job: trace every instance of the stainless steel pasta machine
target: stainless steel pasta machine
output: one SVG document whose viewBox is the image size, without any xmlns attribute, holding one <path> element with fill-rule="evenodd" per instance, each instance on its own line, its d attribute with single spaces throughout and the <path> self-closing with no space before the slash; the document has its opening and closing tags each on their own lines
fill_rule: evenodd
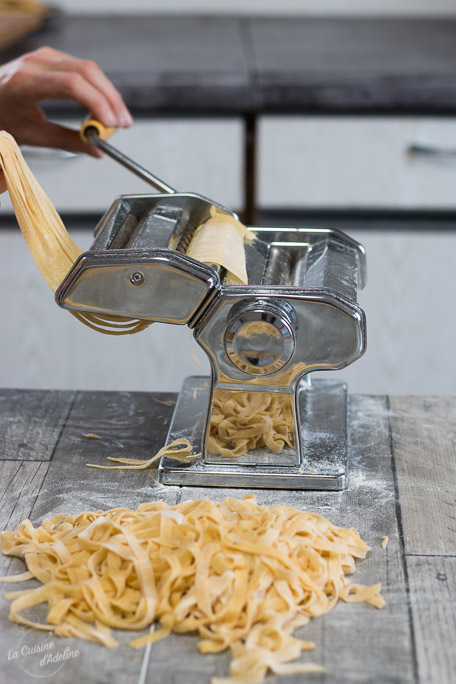
<svg viewBox="0 0 456 684">
<path fill-rule="evenodd" d="M 365 314 L 357 303 L 357 295 L 365 280 L 365 255 L 363 247 L 340 231 L 317 228 L 253 228 L 257 237 L 245 247 L 249 285 L 229 285 L 223 269 L 203 264 L 184 254 L 195 229 L 209 217 L 214 203 L 193 193 L 155 194 L 122 196 L 115 201 L 97 227 L 91 250 L 80 256 L 56 293 L 56 301 L 64 309 L 189 326 L 210 360 L 211 378 L 190 377 L 185 381 L 177 403 L 167 441 L 187 436 L 199 455 L 192 460 L 164 457 L 159 465 L 159 480 L 165 484 L 303 489 L 340 489 L 346 486 L 348 440 L 347 429 L 347 387 L 339 380 L 310 380 L 310 372 L 341 369 L 362 356 L 366 346 Z M 236 457 L 211 452 L 208 437 L 211 428 L 215 398 L 221 391 L 226 399 L 245 392 L 280 396 L 289 405 L 293 422 L 290 441 L 279 454 L 262 447 Z"/>
<path fill-rule="evenodd" d="M 160 194 L 122 196 L 115 201 L 97 227 L 91 249 L 79 257 L 55 294 L 57 303 L 64 308 L 75 311 L 175 324 L 187 324 L 209 358 L 212 378 L 187 377 L 181 390 L 166 443 L 183 436 L 193 444 L 196 458 L 162 457 L 159 467 L 159 480 L 164 484 L 303 489 L 343 489 L 346 485 L 348 444 L 347 425 L 347 385 L 337 380 L 309 380 L 313 371 L 340 370 L 364 354 L 366 343 L 365 314 L 357 303 L 358 290 L 365 285 L 365 252 L 361 245 L 340 231 L 317 228 L 253 228 L 257 238 L 245 245 L 248 286 L 232 285 L 223 268 L 203 264 L 185 254 L 195 230 L 211 216 L 214 209 L 238 217 L 226 207 L 193 193 L 179 193 L 105 141 L 103 126 L 91 118 L 83 124 L 81 136 L 158 190 Z M 235 455 L 217 447 L 211 433 L 225 406 L 235 405 L 241 394 L 253 400 L 252 406 L 271 404 L 281 407 L 274 429 L 287 434 L 278 453 L 273 443 Z M 251 425 L 242 425 L 243 415 L 238 426 L 243 436 L 252 431 Z M 270 419 L 266 409 L 265 423 Z"/>
</svg>

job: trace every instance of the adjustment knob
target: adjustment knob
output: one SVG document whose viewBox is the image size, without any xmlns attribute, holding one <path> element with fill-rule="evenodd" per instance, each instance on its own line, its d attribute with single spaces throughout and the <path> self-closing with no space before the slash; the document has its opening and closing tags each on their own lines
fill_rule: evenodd
<svg viewBox="0 0 456 684">
<path fill-rule="evenodd" d="M 229 359 L 238 369 L 253 375 L 263 375 L 272 374 L 278 371 L 286 365 L 294 353 L 297 324 L 295 310 L 286 302 L 274 299 L 268 300 L 256 299 L 247 303 L 244 301 L 234 306 L 227 317 L 227 326 L 224 338 L 225 351 Z"/>
</svg>

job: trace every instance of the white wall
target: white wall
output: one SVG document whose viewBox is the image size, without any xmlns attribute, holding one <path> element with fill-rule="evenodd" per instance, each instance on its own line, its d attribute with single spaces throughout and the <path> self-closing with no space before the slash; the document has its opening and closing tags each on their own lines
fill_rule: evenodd
<svg viewBox="0 0 456 684">
<path fill-rule="evenodd" d="M 283 0 L 279 2 L 274 0 L 131 0 L 127 3 L 123 0 L 58 0 L 58 5 L 63 9 L 73 14 L 90 13 L 123 13 L 130 14 L 136 12 L 163 14 L 179 13 L 186 14 L 221 14 L 228 15 L 235 14 L 282 15 L 291 14 L 295 15 L 372 16 L 433 16 L 456 15 L 456 0 Z"/>
</svg>

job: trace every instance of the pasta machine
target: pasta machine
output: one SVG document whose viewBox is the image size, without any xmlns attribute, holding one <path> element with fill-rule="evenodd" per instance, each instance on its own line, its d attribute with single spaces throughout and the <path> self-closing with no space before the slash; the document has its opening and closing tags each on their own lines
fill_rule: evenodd
<svg viewBox="0 0 456 684">
<path fill-rule="evenodd" d="M 185 254 L 196 229 L 212 216 L 214 209 L 238 217 L 226 207 L 194 193 L 179 193 L 105 141 L 102 125 L 92 119 L 83 123 L 82 138 L 96 146 L 160 191 L 155 194 L 122 196 L 116 199 L 97 227 L 91 249 L 79 257 L 55 294 L 58 305 L 68 310 L 189 326 L 210 360 L 211 378 L 190 377 L 183 382 L 166 443 L 185 436 L 194 446 L 194 459 L 164 456 L 159 465 L 159 480 L 164 484 L 299 489 L 343 489 L 346 485 L 348 441 L 347 428 L 347 385 L 337 380 L 309 380 L 313 371 L 340 370 L 363 355 L 366 345 L 365 314 L 357 303 L 358 290 L 365 285 L 365 252 L 361 245 L 340 231 L 320 228 L 252 228 L 257 237 L 245 245 L 248 286 L 232 285 L 224 268 L 202 263 Z M 288 438 L 279 451 L 264 445 L 236 455 L 214 447 L 211 433 L 217 417 L 215 407 L 234 405 L 241 394 L 261 399 L 253 404 L 271 403 L 281 407 L 278 432 L 286 427 Z"/>
<path fill-rule="evenodd" d="M 229 285 L 223 269 L 196 261 L 184 253 L 194 230 L 210 216 L 214 203 L 193 193 L 126 195 L 117 199 L 99 223 L 91 249 L 80 256 L 56 292 L 56 301 L 63 309 L 189 326 L 198 344 L 205 350 L 211 364 L 211 378 L 187 377 L 177 402 L 167 441 L 187 436 L 197 453 L 192 460 L 163 456 L 159 466 L 159 479 L 164 484 L 303 489 L 340 489 L 346 486 L 348 440 L 347 431 L 347 387 L 340 380 L 310 380 L 310 372 L 341 369 L 362 356 L 366 345 L 365 314 L 357 303 L 357 292 L 365 283 L 365 253 L 361 245 L 338 230 L 315 228 L 252 228 L 257 237 L 245 246 L 248 286 Z M 277 394 L 288 403 L 293 419 L 292 438 L 278 454 L 263 446 L 237 457 L 211 453 L 209 438 L 215 398 L 220 391 L 228 399 L 240 392 Z"/>
</svg>

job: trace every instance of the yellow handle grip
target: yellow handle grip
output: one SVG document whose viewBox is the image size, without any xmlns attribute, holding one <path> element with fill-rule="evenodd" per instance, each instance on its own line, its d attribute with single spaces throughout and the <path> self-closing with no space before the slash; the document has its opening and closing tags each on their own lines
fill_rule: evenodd
<svg viewBox="0 0 456 684">
<path fill-rule="evenodd" d="M 85 143 L 89 143 L 86 135 L 86 131 L 90 128 L 95 128 L 99 137 L 105 140 L 109 139 L 118 129 L 114 127 L 107 127 L 95 119 L 89 118 L 84 120 L 84 121 L 81 127 L 80 136 Z"/>
</svg>

